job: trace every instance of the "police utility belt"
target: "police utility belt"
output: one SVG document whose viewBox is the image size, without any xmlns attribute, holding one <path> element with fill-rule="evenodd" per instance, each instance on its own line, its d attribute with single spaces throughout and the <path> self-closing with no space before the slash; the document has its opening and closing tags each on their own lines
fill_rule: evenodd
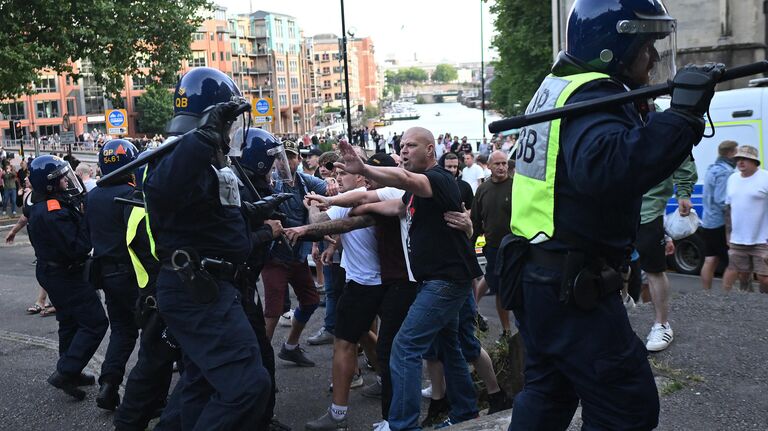
<svg viewBox="0 0 768 431">
<path fill-rule="evenodd" d="M 530 244 L 527 239 L 510 234 L 502 241 L 496 270 L 503 283 L 502 302 L 507 309 L 521 309 L 523 304 L 523 271 L 526 262 L 562 273 L 562 279 L 559 291 L 559 300 L 565 304 L 572 304 L 578 308 L 587 311 L 594 310 L 603 298 L 617 293 L 623 288 L 624 280 L 621 273 L 609 264 L 609 260 L 603 257 L 590 255 L 580 250 L 573 250 L 561 252 L 551 251 L 537 245 Z"/>
<path fill-rule="evenodd" d="M 170 263 L 163 266 L 174 271 L 180 278 L 188 290 L 193 300 L 202 304 L 208 304 L 214 302 L 218 297 L 218 286 L 216 279 L 235 283 L 240 266 L 224 260 L 199 256 L 193 249 L 183 248 L 174 251 L 171 256 Z"/>
</svg>

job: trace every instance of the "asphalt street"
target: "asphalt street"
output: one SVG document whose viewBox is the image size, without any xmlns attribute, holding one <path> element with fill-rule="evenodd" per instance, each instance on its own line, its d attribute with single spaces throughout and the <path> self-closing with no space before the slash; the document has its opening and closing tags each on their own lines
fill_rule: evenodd
<svg viewBox="0 0 768 431">
<path fill-rule="evenodd" d="M 673 287 L 671 321 L 676 340 L 667 351 L 652 356 L 663 385 L 661 424 L 659 429 L 668 430 L 768 430 L 768 399 L 764 396 L 768 385 L 768 372 L 763 364 L 768 354 L 768 326 L 765 322 L 765 312 L 768 307 L 768 295 L 741 293 L 721 294 L 718 290 L 708 293 L 700 292 L 698 278 L 670 275 Z M 15 245 L 0 247 L 0 380 L 0 430 L 111 430 L 111 413 L 98 409 L 95 404 L 96 387 L 89 388 L 86 400 L 78 403 L 47 384 L 45 380 L 55 367 L 57 340 L 55 317 L 26 316 L 25 310 L 35 299 L 38 286 L 34 276 L 34 254 L 25 236 L 20 234 Z M 330 346 L 307 346 L 304 340 L 321 326 L 324 311 L 321 307 L 313 316 L 302 338 L 302 345 L 317 364 L 315 368 L 302 368 L 277 360 L 278 383 L 279 387 L 277 414 L 281 421 L 300 431 L 305 423 L 323 414 L 330 404 L 329 388 L 332 350 Z M 349 420 L 351 430 L 367 430 L 380 418 L 378 401 L 362 397 L 358 388 L 351 393 Z M 652 323 L 653 310 L 649 304 L 629 310 L 629 316 L 639 336 L 644 339 Z M 486 346 L 492 345 L 499 335 L 492 298 L 485 298 L 480 305 L 481 312 L 488 317 L 491 329 L 484 339 Z M 97 375 L 108 337 L 105 339 L 89 368 Z M 287 328 L 278 327 L 273 344 L 277 350 L 287 335 Z M 375 378 L 372 371 L 365 371 L 365 381 L 370 384 Z M 421 412 L 427 412 L 425 401 Z"/>
</svg>

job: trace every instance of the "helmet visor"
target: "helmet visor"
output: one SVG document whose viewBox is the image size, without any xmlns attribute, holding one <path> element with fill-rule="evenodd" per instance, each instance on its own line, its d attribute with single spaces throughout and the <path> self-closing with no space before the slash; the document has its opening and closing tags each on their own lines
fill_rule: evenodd
<svg viewBox="0 0 768 431">
<path fill-rule="evenodd" d="M 59 182 L 56 190 L 72 197 L 78 196 L 84 192 L 82 184 L 80 180 L 71 169 L 69 165 L 67 165 L 48 174 L 48 179 L 51 180 L 58 179 Z"/>
<path fill-rule="evenodd" d="M 636 42 L 635 49 L 630 50 L 632 57 L 623 61 L 626 65 L 625 75 L 638 84 L 652 85 L 664 83 L 673 78 L 676 72 L 676 21 L 672 19 L 644 19 L 640 20 L 628 20 L 620 21 L 617 25 L 617 33 L 636 36 Z"/>
<path fill-rule="evenodd" d="M 274 182 L 286 183 L 293 186 L 293 176 L 291 175 L 291 171 L 288 159 L 283 145 L 280 145 L 271 149 L 267 150 L 267 155 L 274 158 L 272 169 L 271 177 Z"/>
<path fill-rule="evenodd" d="M 246 143 L 245 141 L 247 128 L 250 127 L 250 112 L 244 112 L 235 119 L 230 127 L 228 135 L 229 139 L 229 145 L 230 149 L 227 155 L 231 157 L 238 157 L 242 156 L 242 151 Z M 233 96 L 231 100 L 240 103 L 246 103 L 246 99 L 242 97 Z"/>
</svg>

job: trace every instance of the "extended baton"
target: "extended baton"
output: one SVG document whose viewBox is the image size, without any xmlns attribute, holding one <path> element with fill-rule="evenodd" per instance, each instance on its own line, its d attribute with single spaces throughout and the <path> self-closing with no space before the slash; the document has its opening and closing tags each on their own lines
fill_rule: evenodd
<svg viewBox="0 0 768 431">
<path fill-rule="evenodd" d="M 529 125 L 594 111 L 605 107 L 624 104 L 639 99 L 647 99 L 671 93 L 672 87 L 670 83 L 664 83 L 633 90 L 628 92 L 580 102 L 549 110 L 517 116 L 492 122 L 488 126 L 490 133 L 497 133 L 512 129 L 521 128 Z M 768 71 L 768 59 L 754 63 L 736 67 L 726 70 L 718 82 L 724 82 L 761 73 Z"/>
<path fill-rule="evenodd" d="M 134 160 L 110 173 L 104 176 L 97 181 L 97 186 L 103 186 L 110 185 L 110 182 L 127 174 L 131 173 L 141 166 L 149 163 L 159 158 L 164 156 L 173 150 L 184 137 L 193 133 L 199 129 L 199 127 L 191 130 L 180 136 L 169 137 L 166 141 L 153 151 L 148 153 L 143 153 Z M 235 118 L 243 113 L 251 110 L 251 105 L 248 103 L 242 103 L 233 114 Z"/>
</svg>

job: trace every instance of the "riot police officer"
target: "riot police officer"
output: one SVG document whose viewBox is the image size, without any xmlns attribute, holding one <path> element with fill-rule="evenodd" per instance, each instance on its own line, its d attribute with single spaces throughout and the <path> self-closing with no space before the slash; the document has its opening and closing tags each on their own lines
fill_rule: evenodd
<svg viewBox="0 0 768 431">
<path fill-rule="evenodd" d="M 108 322 L 96 291 L 83 278 L 84 265 L 91 247 L 82 207 L 83 186 L 67 162 L 55 156 L 43 155 L 30 162 L 30 180 L 33 190 L 29 204 L 25 206 L 25 214 L 29 220 L 28 227 L 29 237 L 37 258 L 36 275 L 38 282 L 48 293 L 50 300 L 57 310 L 56 317 L 59 324 L 59 358 L 55 372 L 47 379 L 50 384 L 79 400 L 84 400 L 86 393 L 78 387 L 94 383 L 93 377 L 81 373 L 97 349 L 107 329 Z"/>
<path fill-rule="evenodd" d="M 154 242 L 147 222 L 145 209 L 140 206 L 131 206 L 128 221 L 126 235 L 126 243 L 139 289 L 139 298 L 136 308 L 136 322 L 141 328 L 138 358 L 126 381 L 124 396 L 115 414 L 113 421 L 116 431 L 144 431 L 151 419 L 158 416 L 165 406 L 172 378 L 174 362 L 181 360 L 181 354 L 176 342 L 169 333 L 157 309 L 155 285 L 160 266 L 154 251 Z M 144 202 L 141 190 L 145 169 L 143 167 L 135 172 L 137 188 L 132 197 L 134 201 Z"/>
<path fill-rule="evenodd" d="M 241 200 L 237 178 L 228 164 L 229 133 L 238 111 L 245 106 L 240 91 L 227 75 L 212 68 L 194 68 L 179 80 L 174 93 L 174 117 L 169 126 L 169 132 L 181 134 L 178 144 L 166 155 L 150 164 L 144 186 L 145 202 L 161 268 L 156 285 L 159 312 L 183 351 L 184 372 L 179 382 L 184 396 L 179 409 L 183 429 L 255 429 L 264 411 L 271 385 L 268 373 L 263 365 L 258 340 L 247 320 L 234 284 L 236 268 L 244 263 L 252 248 L 250 230 L 241 212 Z M 162 429 L 162 419 L 171 414 L 167 408 L 157 429 Z"/>
<path fill-rule="evenodd" d="M 265 429 L 276 430 L 288 429 L 273 417 L 274 413 L 276 387 L 274 351 L 267 333 L 262 303 L 257 291 L 256 281 L 267 259 L 269 248 L 273 240 L 280 237 L 282 233 L 281 220 L 256 217 L 245 208 L 244 215 L 252 230 L 253 248 L 248 258 L 246 267 L 241 271 L 237 286 L 242 296 L 244 310 L 259 341 L 263 362 L 269 373 L 272 385 L 268 403 L 261 422 Z M 242 149 L 242 154 L 238 159 L 243 171 L 238 173 L 244 183 L 250 182 L 259 196 L 253 196 L 250 186 L 241 188 L 243 202 L 252 202 L 272 194 L 270 183 L 273 179 L 270 175 L 274 174 L 274 179 L 278 181 L 291 179 L 285 150 L 278 140 L 270 133 L 258 128 L 249 128 L 245 135 L 245 144 Z"/>
<path fill-rule="evenodd" d="M 138 331 L 133 312 L 138 295 L 137 281 L 132 266 L 126 242 L 126 234 L 131 207 L 113 202 L 115 197 L 131 199 L 135 191 L 135 179 L 132 173 L 107 185 L 100 185 L 87 194 L 87 210 L 86 219 L 93 248 L 93 266 L 90 272 L 92 285 L 103 290 L 110 324 L 110 338 L 99 379 L 100 390 L 95 402 L 100 408 L 115 411 L 120 401 L 118 390 L 123 380 L 126 364 L 135 347 Z M 131 142 L 121 139 L 113 139 L 104 144 L 98 155 L 98 164 L 102 174 L 106 175 L 135 159 L 139 152 Z"/>
<path fill-rule="evenodd" d="M 648 100 L 578 116 L 529 126 L 520 132 L 513 192 L 511 231 L 515 236 L 504 249 L 505 271 L 521 270 L 519 281 L 506 284 L 526 349 L 526 385 L 516 399 L 510 430 L 565 430 L 580 400 L 584 429 L 619 429 L 650 430 L 658 425 L 659 401 L 644 345 L 632 330 L 618 292 L 623 284 L 618 271 L 627 258 L 637 229 L 642 194 L 673 173 L 703 136 L 705 115 L 723 65 L 687 66 L 675 74 L 675 20 L 669 16 L 661 0 L 576 0 L 569 18 L 565 52 L 560 53 L 549 76 L 544 80 L 525 112 L 530 113 L 615 94 L 674 77 L 670 110 L 650 113 Z M 508 259 L 522 253 L 523 259 Z"/>
</svg>

